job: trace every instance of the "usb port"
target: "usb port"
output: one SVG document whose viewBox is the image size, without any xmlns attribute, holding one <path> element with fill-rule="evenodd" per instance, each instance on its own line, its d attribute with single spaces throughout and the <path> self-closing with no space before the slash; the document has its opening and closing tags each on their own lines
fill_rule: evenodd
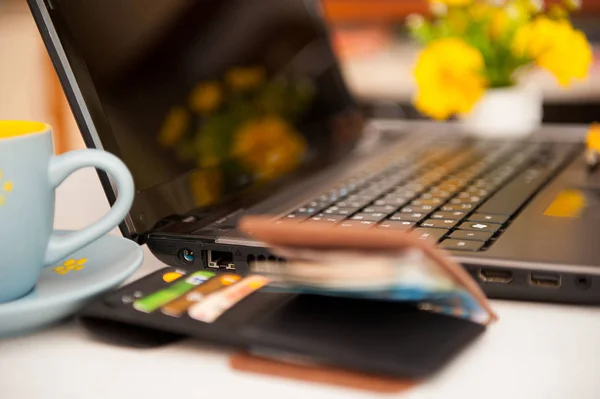
<svg viewBox="0 0 600 399">
<path fill-rule="evenodd" d="M 505 270 L 493 269 L 480 269 L 478 275 L 481 280 L 487 283 L 492 283 L 507 284 L 511 282 L 514 278 L 513 272 Z"/>
<path fill-rule="evenodd" d="M 562 281 L 560 275 L 547 274 L 537 273 L 531 273 L 529 277 L 529 284 L 533 286 L 553 288 L 560 288 Z"/>
</svg>

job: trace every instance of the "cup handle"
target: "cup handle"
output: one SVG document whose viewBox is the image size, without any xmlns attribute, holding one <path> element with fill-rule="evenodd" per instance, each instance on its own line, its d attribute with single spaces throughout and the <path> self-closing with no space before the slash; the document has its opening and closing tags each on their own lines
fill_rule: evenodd
<svg viewBox="0 0 600 399">
<path fill-rule="evenodd" d="M 69 152 L 63 155 L 52 157 L 49 166 L 49 182 L 52 189 L 56 188 L 70 175 L 79 169 L 86 167 L 95 167 L 108 173 L 115 180 L 117 187 L 118 197 L 111 209 L 104 217 L 87 227 L 79 231 L 59 236 L 54 232 L 50 238 L 46 252 L 44 262 L 44 266 L 50 266 L 72 253 L 80 249 L 106 234 L 121 223 L 128 213 L 132 205 L 134 197 L 134 183 L 130 172 L 123 162 L 115 156 L 103 151 L 91 149 L 83 149 Z"/>
</svg>

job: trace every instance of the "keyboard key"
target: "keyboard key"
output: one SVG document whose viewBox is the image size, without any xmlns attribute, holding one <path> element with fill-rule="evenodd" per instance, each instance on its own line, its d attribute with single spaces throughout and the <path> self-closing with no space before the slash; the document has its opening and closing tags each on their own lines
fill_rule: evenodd
<svg viewBox="0 0 600 399">
<path fill-rule="evenodd" d="M 356 194 L 349 197 L 348 196 L 349 200 L 364 201 L 370 202 L 373 200 L 382 193 L 381 189 L 377 188 L 376 186 L 372 186 L 372 188 L 362 190 Z"/>
<path fill-rule="evenodd" d="M 378 225 L 378 228 L 384 229 L 395 230 L 399 230 L 406 231 L 411 229 L 415 227 L 416 223 L 415 222 L 405 221 L 391 221 L 387 220 Z"/>
<path fill-rule="evenodd" d="M 439 211 L 441 212 L 437 212 L 430 216 L 431 219 L 444 219 L 455 220 L 459 220 L 463 219 L 466 215 L 466 212 L 462 211 L 447 211 L 449 212 Z"/>
<path fill-rule="evenodd" d="M 298 214 L 304 214 L 311 215 L 316 213 L 319 211 L 318 208 L 312 207 L 300 207 L 293 213 Z"/>
<path fill-rule="evenodd" d="M 341 223 L 337 225 L 337 227 L 348 228 L 365 229 L 373 227 L 376 223 L 372 221 L 346 220 Z"/>
<path fill-rule="evenodd" d="M 359 209 L 369 203 L 369 201 L 356 201 L 344 200 L 346 201 L 341 201 L 335 204 L 335 206 L 337 206 L 341 208 L 354 208 Z"/>
<path fill-rule="evenodd" d="M 457 220 L 447 219 L 427 219 L 427 220 L 421 223 L 421 227 L 431 228 L 450 229 L 454 227 L 458 222 Z"/>
<path fill-rule="evenodd" d="M 450 183 L 446 182 L 444 182 L 437 186 L 437 188 L 443 191 L 448 191 L 446 192 L 454 193 L 458 191 L 459 187 L 455 184 Z"/>
<path fill-rule="evenodd" d="M 407 213 L 399 212 L 395 214 L 389 219 L 396 221 L 406 221 L 419 222 L 426 218 L 427 217 L 427 213 L 417 213 L 419 212 Z"/>
<path fill-rule="evenodd" d="M 448 179 L 442 184 L 447 185 L 451 185 L 459 189 L 467 184 L 467 180 L 463 178 L 450 178 L 452 179 Z"/>
<path fill-rule="evenodd" d="M 458 227 L 460 230 L 483 231 L 487 232 L 494 233 L 500 229 L 503 225 L 493 223 L 473 222 L 464 222 Z"/>
<path fill-rule="evenodd" d="M 463 240 L 449 239 L 443 240 L 440 245 L 440 248 L 447 250 L 466 251 L 479 251 L 484 244 L 483 242 L 477 241 Z"/>
<path fill-rule="evenodd" d="M 439 180 L 439 179 L 432 175 L 433 176 L 422 176 L 415 179 L 414 182 L 422 186 L 428 186 L 433 184 Z"/>
<path fill-rule="evenodd" d="M 399 207 L 407 203 L 411 200 L 412 197 L 406 197 L 393 195 L 389 195 L 385 197 L 374 202 L 376 203 L 373 204 L 380 206 L 389 205 Z"/>
<path fill-rule="evenodd" d="M 435 198 L 440 198 L 445 199 L 450 198 L 453 194 L 452 192 L 444 190 L 436 189 L 435 188 L 431 190 L 430 191 L 428 194 L 432 194 L 430 195 Z"/>
<path fill-rule="evenodd" d="M 401 208 L 400 212 L 407 213 L 414 213 L 412 212 L 419 213 L 425 213 L 429 214 L 430 213 L 435 209 L 434 206 L 428 205 L 417 206 L 413 205 L 409 205 L 402 208 Z"/>
<path fill-rule="evenodd" d="M 491 182 L 486 179 L 479 179 L 475 181 L 472 186 L 475 187 L 486 190 L 488 190 L 490 189 L 492 185 Z"/>
<path fill-rule="evenodd" d="M 478 231 L 460 230 L 456 230 L 450 235 L 450 239 L 451 238 L 459 240 L 464 240 L 483 241 L 483 242 L 487 241 L 492 237 L 493 233 L 489 232 Z"/>
<path fill-rule="evenodd" d="M 374 199 L 373 195 L 352 195 L 347 198 L 348 201 L 360 202 L 364 202 L 368 203 L 372 201 Z"/>
<path fill-rule="evenodd" d="M 318 215 L 310 218 L 309 220 L 315 222 L 319 222 L 336 223 L 340 221 L 345 219 L 345 215 L 335 215 L 331 214 L 331 215 L 320 214 Z"/>
<path fill-rule="evenodd" d="M 509 217 L 504 215 L 495 215 L 489 214 L 475 213 L 468 218 L 469 221 L 480 222 L 485 222 L 503 224 L 507 221 Z"/>
<path fill-rule="evenodd" d="M 477 204 L 481 203 L 483 200 L 484 199 L 478 196 L 471 196 L 465 201 L 466 203 Z"/>
<path fill-rule="evenodd" d="M 328 215 L 332 214 L 333 215 L 339 215 L 348 216 L 353 214 L 358 211 L 359 208 L 353 208 L 349 207 L 345 208 L 334 206 L 325 210 L 323 213 Z"/>
<path fill-rule="evenodd" d="M 370 206 L 363 209 L 362 212 L 369 213 L 384 213 L 389 214 L 393 212 L 397 209 L 397 207 L 393 205 L 383 205 L 379 206 L 375 205 L 374 206 Z"/>
<path fill-rule="evenodd" d="M 410 234 L 416 234 L 418 238 L 429 241 L 433 243 L 437 243 L 441 238 L 447 234 L 448 230 L 441 229 L 425 228 L 420 227 L 413 230 Z"/>
<path fill-rule="evenodd" d="M 402 189 L 407 191 L 411 191 L 415 193 L 415 195 L 425 190 L 426 186 L 426 185 L 416 182 L 410 182 L 406 184 L 405 184 Z"/>
<path fill-rule="evenodd" d="M 468 193 L 472 195 L 478 196 L 484 198 L 488 196 L 489 192 L 486 190 L 482 189 L 478 187 L 471 186 L 465 191 Z"/>
<path fill-rule="evenodd" d="M 443 203 L 443 199 L 439 198 L 433 198 L 429 199 L 417 199 L 412 201 L 410 205 L 421 206 L 428 205 L 437 206 Z"/>
<path fill-rule="evenodd" d="M 360 220 L 377 222 L 383 219 L 388 215 L 384 213 L 360 213 L 355 215 L 350 219 L 355 220 Z"/>
<path fill-rule="evenodd" d="M 469 211 L 475 208 L 473 204 L 463 203 L 464 204 L 456 205 L 445 205 L 441 207 L 441 211 L 447 212 L 460 211 Z"/>
<path fill-rule="evenodd" d="M 405 197 L 409 198 L 413 198 L 417 196 L 419 192 L 417 192 L 411 188 L 406 186 L 399 186 L 401 187 L 397 187 L 391 192 L 390 192 L 389 196 Z"/>
<path fill-rule="evenodd" d="M 480 197 L 476 196 L 470 196 L 467 198 L 454 198 L 450 200 L 449 204 L 451 205 L 472 204 L 478 204 L 482 202 L 484 200 Z"/>
<path fill-rule="evenodd" d="M 304 205 L 303 207 L 309 208 L 312 207 L 317 209 L 325 207 L 328 203 L 328 202 L 321 201 L 317 200 L 316 200 L 309 202 L 310 203 Z"/>
</svg>

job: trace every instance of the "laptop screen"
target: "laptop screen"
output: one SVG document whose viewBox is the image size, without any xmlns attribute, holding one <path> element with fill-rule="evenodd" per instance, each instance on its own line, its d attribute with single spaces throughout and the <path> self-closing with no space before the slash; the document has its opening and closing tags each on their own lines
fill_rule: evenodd
<svg viewBox="0 0 600 399">
<path fill-rule="evenodd" d="M 338 66 L 315 7 L 305 0 L 126 0 L 53 0 L 52 19 L 103 147 L 121 157 L 133 174 L 138 193 L 132 211 L 137 230 L 147 230 L 163 217 L 206 212 L 234 199 L 241 203 L 249 192 L 269 195 L 294 183 L 299 177 L 317 170 L 348 152 L 362 133 L 361 120 L 344 85 Z"/>
</svg>

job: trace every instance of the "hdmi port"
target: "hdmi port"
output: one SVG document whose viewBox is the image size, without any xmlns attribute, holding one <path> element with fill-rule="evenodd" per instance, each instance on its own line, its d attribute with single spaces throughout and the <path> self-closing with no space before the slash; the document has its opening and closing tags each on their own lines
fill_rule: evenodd
<svg viewBox="0 0 600 399">
<path fill-rule="evenodd" d="M 545 274 L 535 273 L 531 273 L 529 277 L 529 284 L 533 286 L 552 288 L 559 288 L 562 282 L 560 275 Z"/>
<path fill-rule="evenodd" d="M 511 282 L 514 278 L 513 272 L 509 271 L 502 270 L 484 269 L 480 269 L 478 275 L 479 273 L 479 278 L 483 281 L 487 283 L 492 283 L 507 284 Z"/>
</svg>

